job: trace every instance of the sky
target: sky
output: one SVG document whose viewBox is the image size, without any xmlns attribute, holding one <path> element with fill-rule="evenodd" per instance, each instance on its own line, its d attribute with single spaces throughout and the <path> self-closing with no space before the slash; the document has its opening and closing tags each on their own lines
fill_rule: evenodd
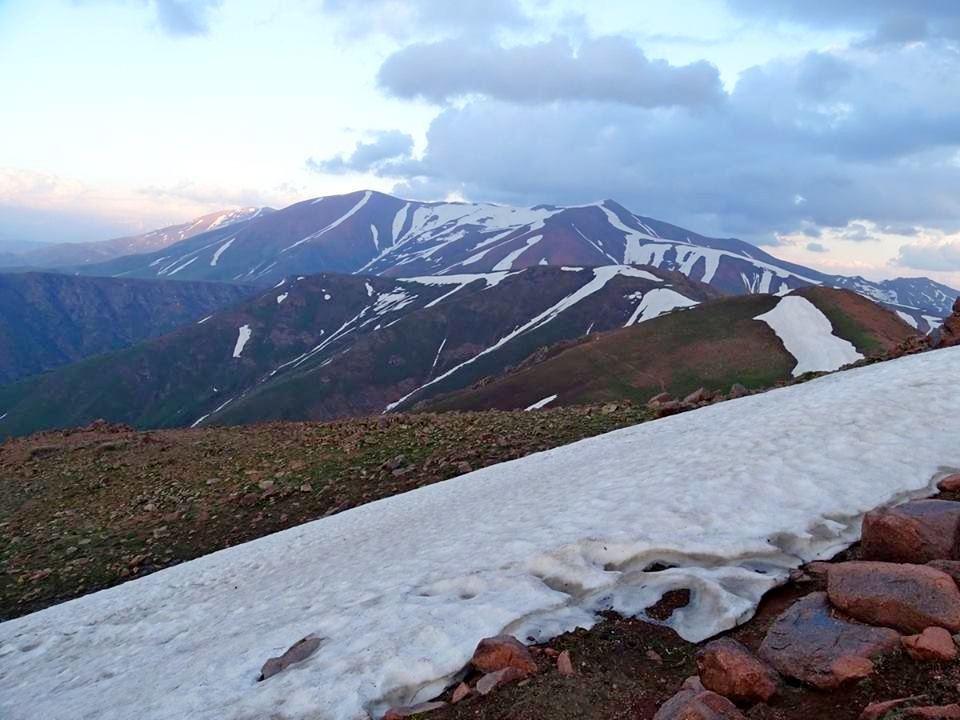
<svg viewBox="0 0 960 720">
<path fill-rule="evenodd" d="M 634 211 L 706 234 L 741 237 L 782 258 L 824 270 L 873 278 L 926 275 L 960 288 L 960 2 L 953 0 L 610 0 L 371 0 L 0 0 L 0 240 L 88 241 L 143 231 L 227 207 L 288 204 L 319 195 L 374 189 L 416 199 L 469 199 L 522 205 L 577 204 L 611 197 Z"/>
</svg>

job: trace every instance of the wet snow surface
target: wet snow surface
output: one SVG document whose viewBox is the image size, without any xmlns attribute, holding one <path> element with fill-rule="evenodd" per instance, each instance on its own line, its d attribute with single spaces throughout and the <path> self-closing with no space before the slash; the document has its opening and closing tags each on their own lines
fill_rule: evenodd
<svg viewBox="0 0 960 720">
<path fill-rule="evenodd" d="M 795 378 L 807 372 L 836 370 L 863 357 L 850 342 L 834 335 L 830 321 L 816 306 L 804 297 L 791 295 L 780 300 L 772 310 L 755 318 L 767 323 L 780 338 L 788 352 L 796 358 L 797 364 L 792 373 Z"/>
<path fill-rule="evenodd" d="M 800 562 L 830 555 L 856 538 L 862 513 L 881 504 L 927 492 L 941 475 L 960 469 L 960 447 L 954 435 L 958 392 L 948 379 L 960 376 L 960 347 L 907 357 L 631 427 L 373 503 L 223 551 L 0 625 L 0 714 L 5 720 L 111 718 L 252 720 L 256 718 L 351 719 L 380 714 L 387 704 L 427 699 L 467 662 L 478 639 L 504 631 L 541 638 L 593 621 L 593 611 L 608 608 L 637 614 L 671 588 L 693 588 L 693 603 L 675 612 L 671 623 L 686 639 L 699 640 L 748 618 L 761 595 Z M 261 665 L 310 633 L 327 639 L 316 655 L 264 682 L 255 682 Z M 643 572 L 655 560 L 675 566 L 662 572 Z"/>
</svg>

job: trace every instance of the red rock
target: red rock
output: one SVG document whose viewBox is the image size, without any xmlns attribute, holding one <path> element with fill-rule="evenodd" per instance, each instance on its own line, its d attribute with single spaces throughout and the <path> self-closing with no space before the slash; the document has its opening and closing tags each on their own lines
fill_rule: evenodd
<svg viewBox="0 0 960 720">
<path fill-rule="evenodd" d="M 481 640 L 476 649 L 471 660 L 472 666 L 483 673 L 493 673 L 511 667 L 520 671 L 527 675 L 537 672 L 537 666 L 527 647 L 510 635 L 502 635 Z"/>
<path fill-rule="evenodd" d="M 864 518 L 862 530 L 862 554 L 864 559 L 882 561 L 920 564 L 939 559 L 960 559 L 960 502 L 941 500 L 920 500 L 909 502 L 893 508 L 881 508 L 867 513 Z"/>
<path fill-rule="evenodd" d="M 530 673 L 525 672 L 515 667 L 507 667 L 498 671 L 487 673 L 476 683 L 476 691 L 481 695 L 486 695 L 496 688 L 514 681 L 522 680 L 528 677 Z"/>
<path fill-rule="evenodd" d="M 696 390 L 685 397 L 682 401 L 684 405 L 693 405 L 708 400 L 708 394 L 705 388 L 701 387 Z"/>
<path fill-rule="evenodd" d="M 933 568 L 921 565 L 899 564 L 876 562 L 846 562 L 832 565 L 828 573 L 827 593 L 831 604 L 858 620 L 871 624 L 895 628 L 907 632 L 918 633 L 931 626 L 939 626 L 954 631 L 960 630 L 960 589 L 949 575 Z"/>
<path fill-rule="evenodd" d="M 705 688 L 720 694 L 739 704 L 750 704 L 758 702 L 768 703 L 778 692 L 779 679 L 775 671 L 765 663 L 757 658 L 749 649 L 737 641 L 729 638 L 723 638 L 709 643 L 697 654 L 696 659 L 700 680 Z"/>
<path fill-rule="evenodd" d="M 906 720 L 956 720 L 960 719 L 960 704 L 951 704 L 942 706 L 933 706 L 914 708 L 907 710 L 900 716 Z"/>
<path fill-rule="evenodd" d="M 472 689 L 465 683 L 461 682 L 454 691 L 451 698 L 451 703 L 454 704 L 458 703 L 472 694 Z"/>
<path fill-rule="evenodd" d="M 916 661 L 949 662 L 955 659 L 957 655 L 957 648 L 949 631 L 939 627 L 928 627 L 921 634 L 903 637 L 901 641 L 904 648 L 908 655 Z"/>
<path fill-rule="evenodd" d="M 927 566 L 934 568 L 949 575 L 960 585 L 960 561 L 956 560 L 936 560 L 927 563 Z"/>
<path fill-rule="evenodd" d="M 832 689 L 870 674 L 873 668 L 872 660 L 899 647 L 900 634 L 893 629 L 873 627 L 856 622 L 832 609 L 828 603 L 826 593 L 819 592 L 808 595 L 794 604 L 778 617 L 770 627 L 758 653 L 761 658 L 782 674 L 821 689 Z"/>
<path fill-rule="evenodd" d="M 575 671 L 568 651 L 563 651 L 557 658 L 557 667 L 558 671 L 562 676 L 569 677 L 574 675 Z"/>
<path fill-rule="evenodd" d="M 262 667 L 259 680 L 263 681 L 282 671 L 292 664 L 300 662 L 312 655 L 322 644 L 325 638 L 320 638 L 310 635 L 298 641 L 280 656 L 269 658 Z"/>
<path fill-rule="evenodd" d="M 938 483 L 938 489 L 943 492 L 955 492 L 960 491 L 960 474 L 954 474 L 945 478 Z"/>
<path fill-rule="evenodd" d="M 913 697 L 903 698 L 887 701 L 871 703 L 864 709 L 859 717 L 859 720 L 882 720 L 890 711 L 925 700 L 925 696 L 911 696 Z"/>
<path fill-rule="evenodd" d="M 955 300 L 955 301 L 952 307 L 952 312 L 955 314 L 960 314 L 960 296 L 958 296 Z"/>
<path fill-rule="evenodd" d="M 690 688 L 681 690 L 669 700 L 665 702 L 654 716 L 653 720 L 745 720 L 745 717 L 730 700 L 714 692 Z"/>
<path fill-rule="evenodd" d="M 401 720 L 404 718 L 410 717 L 426 713 L 446 707 L 447 703 L 439 701 L 433 701 L 412 706 L 392 708 L 383 716 L 383 720 Z"/>
<path fill-rule="evenodd" d="M 673 398 L 668 392 L 661 392 L 648 400 L 647 405 L 655 405 L 669 401 Z"/>
</svg>

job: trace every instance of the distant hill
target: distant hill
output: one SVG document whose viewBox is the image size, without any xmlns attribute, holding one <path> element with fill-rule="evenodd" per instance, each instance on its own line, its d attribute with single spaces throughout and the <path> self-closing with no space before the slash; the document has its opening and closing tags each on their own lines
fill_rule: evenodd
<svg viewBox="0 0 960 720">
<path fill-rule="evenodd" d="M 113 258 L 152 252 L 215 229 L 236 226 L 265 214 L 270 209 L 250 208 L 220 211 L 202 216 L 188 222 L 163 228 L 138 235 L 100 241 L 73 243 L 52 242 L 48 243 L 35 243 L 13 250 L 9 248 L 0 248 L 6 252 L 0 253 L 0 267 L 25 267 L 35 269 L 62 269 L 107 261 Z"/>
<path fill-rule="evenodd" d="M 531 208 L 517 208 L 484 203 L 414 202 L 370 190 L 304 201 L 229 228 L 219 227 L 158 251 L 82 268 L 84 273 L 133 277 L 255 282 L 267 287 L 290 275 L 336 272 L 401 277 L 491 272 L 539 266 L 596 266 L 614 264 L 638 264 L 676 271 L 728 294 L 781 294 L 800 287 L 815 285 L 848 288 L 900 311 L 922 331 L 930 331 L 949 311 L 957 291 L 924 278 L 872 282 L 862 278 L 830 275 L 778 259 L 751 244 L 733 238 L 712 238 L 633 212 L 612 200 L 571 207 L 542 205 Z"/>
<path fill-rule="evenodd" d="M 600 334 L 545 350 L 512 372 L 419 405 L 418 409 L 433 411 L 503 409 L 522 409 L 629 400 L 639 404 L 664 391 L 681 398 L 699 388 L 726 394 L 735 382 L 749 389 L 769 387 L 804 371 L 803 363 L 814 363 L 811 369 L 832 370 L 847 362 L 887 351 L 917 333 L 907 323 L 875 303 L 852 292 L 825 288 L 804 288 L 784 298 L 767 295 L 724 298 L 661 317 L 647 323 Z M 786 312 L 782 321 L 757 319 L 791 302 L 799 306 Z M 807 321 L 819 313 L 823 324 L 820 328 Z M 807 300 L 814 309 L 812 313 L 801 314 Z"/>
<path fill-rule="evenodd" d="M 514 272 L 406 279 L 336 275 L 298 276 L 211 318 L 119 352 L 103 355 L 0 389 L 0 436 L 27 433 L 44 428 L 82 425 L 98 418 L 144 427 L 232 424 L 278 419 L 325 419 L 378 413 L 407 406 L 441 392 L 463 388 L 520 363 L 539 348 L 594 332 L 645 322 L 661 313 L 718 297 L 716 290 L 676 273 L 623 266 L 595 268 L 536 267 Z"/>
<path fill-rule="evenodd" d="M 189 283 L 82 277 L 43 273 L 0 274 L 0 385 L 35 374 L 45 372 L 90 356 L 128 346 L 170 331 L 181 325 L 201 318 L 249 296 L 252 290 L 237 285 L 193 282 Z"/>
</svg>

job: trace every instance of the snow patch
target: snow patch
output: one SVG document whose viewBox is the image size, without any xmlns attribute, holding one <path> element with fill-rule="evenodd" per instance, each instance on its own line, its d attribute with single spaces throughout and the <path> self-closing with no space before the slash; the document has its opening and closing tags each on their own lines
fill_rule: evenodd
<svg viewBox="0 0 960 720">
<path fill-rule="evenodd" d="M 781 298 L 772 310 L 755 318 L 768 324 L 782 341 L 787 351 L 798 361 L 792 373 L 795 378 L 807 372 L 832 371 L 864 357 L 850 342 L 834 335 L 830 321 L 813 303 L 798 294 Z"/>
<path fill-rule="evenodd" d="M 902 320 L 913 328 L 918 329 L 919 325 L 916 319 L 912 316 L 900 310 L 895 310 L 896 313 L 900 318 Z"/>
<path fill-rule="evenodd" d="M 245 346 L 251 337 L 252 333 L 250 326 L 246 324 L 239 328 L 238 337 L 233 352 L 233 358 L 240 358 Z"/>
<path fill-rule="evenodd" d="M 287 298 L 289 294 L 288 292 L 284 292 L 276 297 L 276 301 L 278 305 L 284 302 Z"/>
<path fill-rule="evenodd" d="M 557 398 L 557 394 L 553 394 L 538 401 L 525 408 L 525 411 L 530 411 L 540 409 L 544 407 L 552 402 Z"/>
<path fill-rule="evenodd" d="M 655 288 L 645 293 L 631 316 L 625 324 L 625 327 L 650 320 L 677 309 L 695 306 L 699 303 L 669 288 Z"/>
<path fill-rule="evenodd" d="M 235 237 L 231 237 L 231 238 L 221 245 L 213 254 L 210 261 L 210 266 L 214 268 L 217 264 L 222 254 L 234 243 Z"/>
</svg>

